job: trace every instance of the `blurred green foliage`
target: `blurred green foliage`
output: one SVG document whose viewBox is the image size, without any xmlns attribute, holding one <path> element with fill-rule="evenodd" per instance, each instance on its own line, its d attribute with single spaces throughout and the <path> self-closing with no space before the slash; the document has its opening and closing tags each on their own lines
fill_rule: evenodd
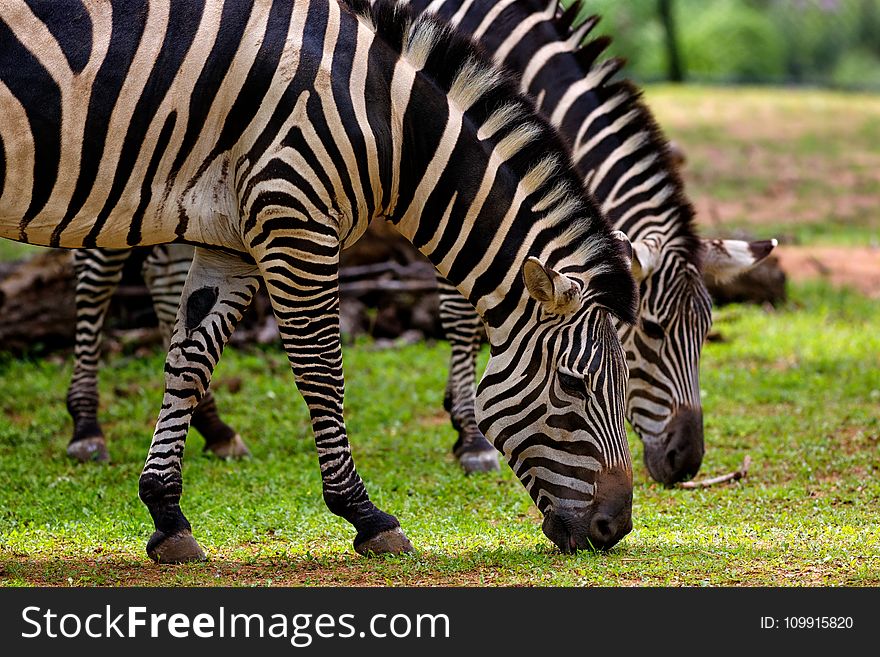
<svg viewBox="0 0 880 657">
<path fill-rule="evenodd" d="M 694 82 L 767 83 L 789 83 L 819 85 L 850 89 L 880 90 L 880 0 L 673 0 L 673 10 L 686 79 Z M 584 0 L 583 15 L 598 14 L 604 18 L 595 32 L 615 38 L 609 53 L 628 59 L 628 75 L 641 82 L 667 79 L 667 68 L 665 44 L 666 35 L 659 18 L 659 0 Z"/>
</svg>

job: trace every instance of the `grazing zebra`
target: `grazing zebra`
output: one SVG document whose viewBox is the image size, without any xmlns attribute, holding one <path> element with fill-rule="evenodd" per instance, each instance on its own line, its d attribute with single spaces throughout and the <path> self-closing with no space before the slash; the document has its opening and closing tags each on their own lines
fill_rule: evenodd
<svg viewBox="0 0 880 657">
<path fill-rule="evenodd" d="M 667 485 L 694 475 L 701 465 L 704 449 L 699 373 L 700 349 L 711 325 L 711 302 L 701 273 L 722 279 L 731 278 L 769 255 L 776 241 L 699 240 L 693 223 L 694 213 L 668 153 L 667 142 L 633 84 L 613 79 L 623 64 L 619 60 L 598 58 L 611 40 L 605 37 L 583 42 L 598 21 L 596 16 L 572 27 L 583 6 L 576 1 L 562 12 L 555 0 L 409 0 L 413 10 L 435 13 L 463 32 L 473 35 L 497 62 L 521 76 L 521 90 L 537 100 L 538 106 L 571 144 L 576 168 L 608 219 L 633 241 L 633 272 L 642 289 L 638 324 L 617 323 L 628 364 L 627 417 L 644 444 L 644 461 L 651 477 Z M 497 468 L 496 452 L 480 433 L 473 415 L 475 360 L 480 338 L 480 323 L 473 309 L 451 285 L 441 283 L 441 317 L 453 349 L 445 403 L 460 437 L 452 449 L 467 472 Z"/>
<path fill-rule="evenodd" d="M 625 360 L 611 317 L 634 322 L 638 294 L 624 245 L 603 218 L 571 166 L 570 151 L 513 82 L 482 58 L 472 42 L 432 18 L 416 19 L 394 3 L 352 7 L 333 0 L 135 0 L 111 4 L 61 0 L 52 3 L 0 2 L 0 182 L 0 237 L 55 247 L 120 248 L 175 242 L 196 245 L 166 361 L 164 398 L 138 490 L 156 525 L 146 551 L 157 562 L 178 562 L 205 558 L 180 507 L 183 449 L 192 414 L 207 390 L 223 347 L 263 279 L 268 290 L 294 376 L 311 414 L 326 505 L 356 528 L 355 549 L 363 554 L 412 550 L 396 518 L 373 505 L 353 461 L 343 418 L 343 373 L 339 329 L 338 261 L 340 250 L 357 240 L 374 217 L 387 217 L 477 309 L 486 327 L 492 353 L 475 398 L 479 428 L 502 452 L 544 516 L 543 531 L 562 551 L 611 547 L 632 528 L 632 468 L 624 427 Z"/>
<path fill-rule="evenodd" d="M 109 461 L 105 438 L 97 417 L 99 402 L 97 379 L 103 327 L 111 298 L 121 279 L 124 266 L 134 251 L 128 249 L 76 249 L 74 253 L 76 284 L 75 364 L 67 396 L 67 408 L 74 422 L 74 432 L 66 453 L 79 461 Z M 185 244 L 153 246 L 143 261 L 143 275 L 151 294 L 161 333 L 167 342 L 171 339 L 180 296 L 193 258 L 193 247 Z M 205 450 L 224 458 L 237 458 L 247 456 L 249 451 L 236 431 L 223 422 L 219 416 L 213 396 L 208 389 L 192 416 L 192 424 L 205 438 Z"/>
<path fill-rule="evenodd" d="M 609 40 L 602 38 L 579 46 L 597 21 L 593 17 L 572 31 L 572 22 L 581 10 L 577 3 L 560 13 L 556 2 L 467 0 L 410 1 L 414 9 L 434 11 L 480 37 L 483 46 L 503 55 L 501 63 L 525 77 L 524 90 L 542 99 L 542 107 L 580 149 L 576 165 L 609 216 L 636 239 L 636 273 L 643 285 L 640 326 L 618 325 L 630 368 L 627 416 L 644 443 L 647 471 L 657 480 L 668 484 L 694 475 L 701 465 L 703 450 L 702 414 L 698 384 L 700 347 L 712 321 L 706 286 L 696 274 L 700 270 L 720 278 L 730 278 L 764 258 L 773 247 L 773 242 L 744 242 L 732 240 L 698 240 L 692 223 L 693 211 L 667 155 L 665 141 L 650 112 L 630 84 L 610 81 L 620 62 L 597 60 Z M 497 452 L 479 430 L 474 414 L 476 359 L 482 334 L 481 319 L 454 286 L 440 280 L 441 319 L 452 350 L 445 404 L 459 437 L 452 450 L 467 472 L 498 468 Z M 89 331 L 77 331 L 78 348 L 95 354 L 96 325 L 91 323 Z M 77 384 L 91 396 L 96 396 L 94 374 Z M 171 298 L 179 296 L 183 280 L 163 291 Z M 206 449 L 214 449 L 210 435 L 197 426 L 206 436 Z M 68 451 L 75 449 L 81 433 L 77 432 Z M 79 381 L 79 357 L 73 381 Z M 98 426 L 92 412 L 88 426 Z M 228 437 L 232 429 L 225 428 L 220 437 Z M 556 112 L 561 103 L 568 109 Z M 103 448 L 103 438 L 95 440 Z"/>
</svg>

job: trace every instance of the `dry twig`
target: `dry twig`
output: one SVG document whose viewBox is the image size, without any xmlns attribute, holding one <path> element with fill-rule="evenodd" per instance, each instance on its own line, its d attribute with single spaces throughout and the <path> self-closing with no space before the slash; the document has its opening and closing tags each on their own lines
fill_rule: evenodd
<svg viewBox="0 0 880 657">
<path fill-rule="evenodd" d="M 748 470 L 751 464 L 751 460 L 750 456 L 746 455 L 742 464 L 737 471 L 700 481 L 689 481 L 676 483 L 676 487 L 688 489 L 693 489 L 707 487 L 731 481 L 735 481 L 743 478 L 747 476 Z"/>
</svg>

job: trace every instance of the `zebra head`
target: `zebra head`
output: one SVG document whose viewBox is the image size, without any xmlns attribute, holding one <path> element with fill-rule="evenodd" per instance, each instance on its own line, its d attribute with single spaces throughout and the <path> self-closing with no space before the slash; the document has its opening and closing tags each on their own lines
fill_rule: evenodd
<svg viewBox="0 0 880 657">
<path fill-rule="evenodd" d="M 776 245 L 776 241 L 747 242 L 738 240 L 720 240 L 702 241 L 702 262 L 694 262 L 694 249 L 665 245 L 661 248 L 653 240 L 635 240 L 633 244 L 633 273 L 640 286 L 640 307 L 638 324 L 620 327 L 620 335 L 629 365 L 629 383 L 627 393 L 627 418 L 643 442 L 645 465 L 652 478 L 667 485 L 692 477 L 700 468 L 704 452 L 703 424 L 699 380 L 699 368 L 701 348 L 712 324 L 711 301 L 703 275 L 722 280 L 733 278 L 764 259 Z"/>
<path fill-rule="evenodd" d="M 584 548 L 609 549 L 632 529 L 632 464 L 624 427 L 624 402 L 628 368 L 608 308 L 597 302 L 588 285 L 575 276 L 552 270 L 533 257 L 521 267 L 526 290 L 526 325 L 518 324 L 501 344 L 494 342 L 491 327 L 487 326 L 492 347 L 485 373 L 476 392 L 476 414 L 481 430 L 504 456 L 544 516 L 543 531 L 564 553 Z"/>
</svg>

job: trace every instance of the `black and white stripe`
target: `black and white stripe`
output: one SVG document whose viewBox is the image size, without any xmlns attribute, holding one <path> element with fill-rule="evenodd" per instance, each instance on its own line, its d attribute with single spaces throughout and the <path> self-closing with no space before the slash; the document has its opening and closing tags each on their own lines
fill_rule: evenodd
<svg viewBox="0 0 880 657">
<path fill-rule="evenodd" d="M 669 484 L 697 473 L 704 451 L 699 382 L 700 349 L 711 324 L 711 306 L 702 273 L 731 277 L 759 261 L 771 251 L 774 242 L 711 241 L 708 259 L 694 226 L 694 211 L 684 195 L 683 185 L 669 157 L 667 142 L 633 84 L 615 77 L 623 64 L 618 60 L 599 57 L 610 41 L 603 37 L 583 43 L 599 19 L 595 16 L 575 24 L 583 5 L 575 1 L 565 10 L 554 0 L 410 0 L 413 10 L 434 13 L 475 37 L 499 64 L 521 76 L 521 90 L 536 99 L 539 107 L 571 144 L 577 170 L 615 228 L 624 231 L 633 243 L 633 271 L 641 285 L 640 321 L 635 327 L 621 322 L 618 327 L 628 360 L 627 417 L 645 445 L 645 462 L 652 477 Z M 453 349 L 448 406 L 461 437 L 453 448 L 466 470 L 485 469 L 492 459 L 481 436 L 471 430 L 468 381 L 476 375 L 470 345 L 477 332 L 472 323 L 473 311 L 454 299 L 455 291 L 441 283 L 441 312 L 446 326 L 463 333 L 449 336 Z"/>
<path fill-rule="evenodd" d="M 398 552 L 411 548 L 396 519 L 374 507 L 354 466 L 343 419 L 343 379 L 339 329 L 338 261 L 340 249 L 356 241 L 373 217 L 387 217 L 479 311 L 493 350 L 475 400 L 480 429 L 500 448 L 545 516 L 545 532 L 562 550 L 613 545 L 631 529 L 632 472 L 623 425 L 626 367 L 610 317 L 633 320 L 637 294 L 625 251 L 572 170 L 569 151 L 510 79 L 482 59 L 471 43 L 431 18 L 414 19 L 397 5 L 351 6 L 322 0 L 129 1 L 112 7 L 64 0 L 38 18 L 25 2 L 3 4 L 4 37 L 0 42 L 0 109 L 5 175 L 0 200 L 0 236 L 54 246 L 115 248 L 185 241 L 197 247 L 184 290 L 166 364 L 166 392 L 139 489 L 157 527 L 147 552 L 159 561 L 185 561 L 203 556 L 180 509 L 182 453 L 191 415 L 206 391 L 223 347 L 261 280 L 265 281 L 298 386 L 310 409 L 328 507 L 355 525 L 359 552 Z M 48 26 L 74 12 L 88 25 L 91 45 L 77 74 L 51 30 L 26 29 L 36 21 Z"/>
</svg>

